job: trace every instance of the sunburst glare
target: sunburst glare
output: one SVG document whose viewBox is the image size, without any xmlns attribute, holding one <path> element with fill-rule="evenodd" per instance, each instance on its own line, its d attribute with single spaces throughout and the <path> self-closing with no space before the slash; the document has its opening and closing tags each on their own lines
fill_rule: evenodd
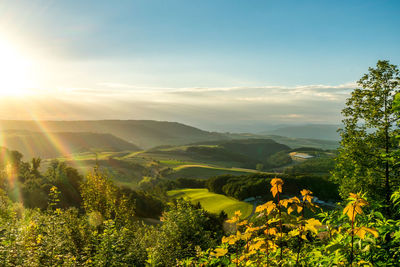
<svg viewBox="0 0 400 267">
<path fill-rule="evenodd" d="M 32 72 L 32 63 L 17 47 L 0 36 L 0 74 L 1 72 L 0 81 L 0 96 L 22 96 L 27 94 L 31 92 L 31 88 L 35 86 L 34 78 Z"/>
</svg>

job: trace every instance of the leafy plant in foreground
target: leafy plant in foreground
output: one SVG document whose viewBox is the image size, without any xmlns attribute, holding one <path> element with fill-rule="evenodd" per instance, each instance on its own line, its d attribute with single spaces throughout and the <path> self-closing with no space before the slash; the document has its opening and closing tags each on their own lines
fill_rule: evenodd
<svg viewBox="0 0 400 267">
<path fill-rule="evenodd" d="M 365 218 L 362 208 L 369 204 L 361 194 L 351 194 L 345 208 L 339 212 L 335 210 L 330 213 L 325 212 L 320 214 L 322 221 L 305 215 L 320 208 L 313 201 L 312 192 L 305 189 L 301 190 L 300 197 L 295 196 L 291 198 L 282 199 L 283 186 L 284 182 L 279 178 L 273 178 L 271 182 L 271 190 L 274 200 L 266 202 L 256 208 L 256 215 L 252 219 L 240 220 L 241 212 L 237 211 L 231 220 L 226 221 L 235 228 L 230 235 L 222 238 L 222 244 L 217 248 L 199 252 L 198 257 L 179 262 L 183 265 L 216 266 L 305 266 L 315 265 L 326 266 L 336 265 L 341 266 L 355 265 L 371 266 L 371 247 L 377 247 L 375 242 L 379 235 L 376 229 L 365 224 Z"/>
</svg>

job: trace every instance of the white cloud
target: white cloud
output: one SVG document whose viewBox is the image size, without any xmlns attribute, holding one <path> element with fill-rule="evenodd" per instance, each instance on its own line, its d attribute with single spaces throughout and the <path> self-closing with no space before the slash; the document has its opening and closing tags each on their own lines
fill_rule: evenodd
<svg viewBox="0 0 400 267">
<path fill-rule="evenodd" d="M 344 107 L 346 98 L 354 87 L 352 83 L 336 85 L 267 86 L 190 88 L 179 88 L 135 86 L 126 84 L 107 84 L 96 88 L 84 87 L 66 87 L 27 97 L 24 101 L 20 100 L 10 101 L 4 98 L 0 100 L 1 109 L 5 111 L 2 119 L 15 119 L 13 114 L 18 114 L 18 119 L 30 119 L 29 114 L 35 113 L 40 119 L 149 119 L 175 121 L 186 123 L 211 130 L 234 131 L 237 127 L 248 128 L 273 123 L 313 123 L 338 123 L 340 119 L 340 111 Z M 20 103 L 26 103 L 21 108 Z"/>
</svg>

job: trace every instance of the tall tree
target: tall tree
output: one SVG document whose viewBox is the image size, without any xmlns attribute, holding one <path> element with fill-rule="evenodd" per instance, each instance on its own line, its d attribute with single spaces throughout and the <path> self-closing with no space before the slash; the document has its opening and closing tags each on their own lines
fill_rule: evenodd
<svg viewBox="0 0 400 267">
<path fill-rule="evenodd" d="M 336 159 L 336 167 L 332 173 L 334 179 L 340 184 L 340 192 L 343 197 L 347 197 L 349 192 L 355 192 L 364 191 L 372 198 L 378 200 L 384 200 L 389 207 L 390 203 L 390 196 L 394 185 L 400 183 L 393 164 L 389 161 L 387 155 L 399 144 L 394 140 L 397 133 L 396 125 L 400 117 L 392 108 L 394 97 L 399 91 L 400 78 L 398 67 L 389 63 L 389 61 L 378 61 L 375 68 L 369 68 L 369 72 L 362 77 L 358 82 L 359 88 L 355 89 L 347 100 L 346 106 L 342 111 L 344 128 L 340 130 L 341 138 L 341 145 L 338 156 Z"/>
</svg>

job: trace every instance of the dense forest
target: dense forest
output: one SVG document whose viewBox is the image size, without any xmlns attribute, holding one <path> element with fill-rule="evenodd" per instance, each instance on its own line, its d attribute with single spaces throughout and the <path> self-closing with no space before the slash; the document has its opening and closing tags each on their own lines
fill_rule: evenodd
<svg viewBox="0 0 400 267">
<path fill-rule="evenodd" d="M 134 188 L 117 182 L 98 164 L 85 176 L 65 161 L 55 159 L 43 165 L 42 159 L 35 157 L 26 161 L 20 152 L 2 147 L 0 153 L 0 266 L 400 266 L 400 179 L 398 168 L 400 157 L 398 123 L 400 116 L 400 75 L 398 67 L 386 61 L 378 61 L 377 65 L 360 79 L 358 88 L 353 91 L 343 111 L 343 127 L 340 131 L 341 143 L 337 151 L 308 148 L 292 150 L 286 145 L 258 139 L 235 142 L 220 139 L 200 146 L 189 145 L 178 148 L 181 156 L 200 156 L 203 160 L 236 161 L 258 168 L 258 173 L 216 175 L 206 179 L 170 176 L 168 168 L 159 169 L 160 162 L 155 161 L 139 171 L 148 174 Z M 238 210 L 230 219 L 224 211 L 217 214 L 207 211 L 202 205 L 179 198 L 171 198 L 167 191 L 182 188 L 200 188 L 240 201 L 253 198 L 254 210 L 246 217 Z M 306 153 L 314 158 L 293 163 L 291 153 Z M 146 153 L 169 154 L 172 148 L 160 147 Z M 109 159 L 110 164 L 123 164 L 127 170 L 135 165 Z M 193 141 L 203 141 L 203 133 L 199 133 L 199 138 Z M 117 146 L 125 144 L 118 139 Z M 276 172 L 260 172 L 266 169 Z"/>
</svg>

